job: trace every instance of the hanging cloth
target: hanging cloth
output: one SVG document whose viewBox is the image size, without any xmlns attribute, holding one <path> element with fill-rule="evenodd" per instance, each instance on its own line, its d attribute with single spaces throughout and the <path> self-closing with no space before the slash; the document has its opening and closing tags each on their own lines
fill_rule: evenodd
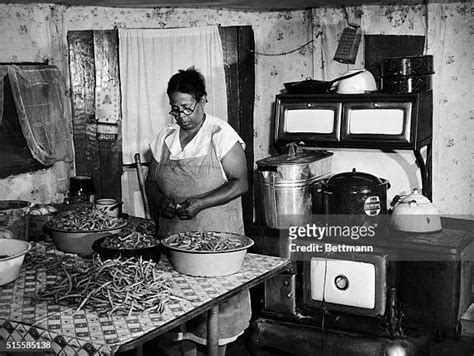
<svg viewBox="0 0 474 356">
<path fill-rule="evenodd" d="M 171 76 L 181 69 L 186 69 L 193 66 L 202 73 L 206 81 L 206 87 L 208 94 L 208 103 L 205 107 L 208 113 L 227 121 L 227 100 L 222 45 L 217 26 L 168 29 L 119 29 L 119 54 L 122 100 L 122 106 L 123 164 L 134 164 L 134 153 L 140 153 L 143 162 L 149 162 L 151 157 L 149 150 L 149 144 L 155 135 L 165 125 L 173 122 L 173 118 L 168 114 L 170 110 L 168 97 L 166 93 L 167 83 Z"/>
<path fill-rule="evenodd" d="M 7 73 L 10 84 L 21 129 L 33 157 L 43 165 L 49 166 L 58 161 L 73 162 L 73 157 L 71 120 L 71 112 L 67 108 L 66 88 L 61 73 L 57 67 L 45 65 L 8 65 L 0 69 L 1 78 Z"/>
</svg>

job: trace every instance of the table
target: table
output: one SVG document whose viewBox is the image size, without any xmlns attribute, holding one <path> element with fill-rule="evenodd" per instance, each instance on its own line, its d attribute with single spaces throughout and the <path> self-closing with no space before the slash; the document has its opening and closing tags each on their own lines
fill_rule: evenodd
<svg viewBox="0 0 474 356">
<path fill-rule="evenodd" d="M 129 316 L 116 316 L 108 317 L 89 310 L 82 310 L 73 315 L 74 308 L 40 301 L 36 303 L 24 295 L 38 290 L 50 278 L 55 278 L 54 271 L 48 271 L 44 269 L 28 270 L 23 266 L 17 280 L 0 288 L 0 341 L 11 341 L 50 342 L 52 351 L 57 354 L 110 355 L 135 348 L 140 350 L 145 342 L 178 326 L 188 320 L 204 312 L 208 312 L 208 348 L 210 356 L 217 354 L 217 314 L 219 304 L 244 289 L 252 287 L 270 278 L 289 267 L 290 261 L 283 258 L 248 253 L 239 272 L 230 276 L 206 278 L 186 276 L 175 271 L 164 255 L 159 263 L 171 274 L 175 291 L 184 299 L 172 300 L 167 304 L 163 313 L 146 313 Z M 82 257 L 57 251 L 51 243 L 35 243 L 31 253 L 53 254 L 70 258 L 71 262 Z"/>
</svg>

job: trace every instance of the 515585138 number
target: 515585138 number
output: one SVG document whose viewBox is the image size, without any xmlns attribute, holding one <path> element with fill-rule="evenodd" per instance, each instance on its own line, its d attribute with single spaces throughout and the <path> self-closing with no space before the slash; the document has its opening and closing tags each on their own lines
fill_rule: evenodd
<svg viewBox="0 0 474 356">
<path fill-rule="evenodd" d="M 25 351 L 48 351 L 52 350 L 52 346 L 50 341 L 18 341 L 0 340 L 0 352 L 9 352 L 7 353 L 18 351 L 16 352 Z"/>
</svg>

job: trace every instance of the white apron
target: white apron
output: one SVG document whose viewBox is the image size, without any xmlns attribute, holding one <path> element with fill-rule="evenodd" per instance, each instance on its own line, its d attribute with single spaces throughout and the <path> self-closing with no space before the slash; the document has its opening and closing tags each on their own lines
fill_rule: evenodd
<svg viewBox="0 0 474 356">
<path fill-rule="evenodd" d="M 176 160 L 170 160 L 170 151 L 164 142 L 161 158 L 157 167 L 149 173 L 164 194 L 169 197 L 174 198 L 177 203 L 181 203 L 190 197 L 201 195 L 213 190 L 226 183 L 223 177 L 219 160 L 211 138 L 206 156 Z M 226 204 L 202 210 L 191 220 L 181 220 L 177 217 L 170 219 L 159 217 L 157 224 L 159 229 L 158 236 L 163 237 L 171 234 L 190 231 L 217 231 L 244 234 L 244 228 L 242 214 L 241 198 L 239 197 Z M 251 314 L 249 290 L 247 290 L 231 298 L 219 306 L 219 334 L 220 344 L 232 341 L 248 327 Z M 187 323 L 187 330 L 196 336 L 193 340 L 205 345 L 206 335 L 206 323 L 207 313 L 193 319 Z M 175 132 L 171 130 L 170 135 Z"/>
</svg>

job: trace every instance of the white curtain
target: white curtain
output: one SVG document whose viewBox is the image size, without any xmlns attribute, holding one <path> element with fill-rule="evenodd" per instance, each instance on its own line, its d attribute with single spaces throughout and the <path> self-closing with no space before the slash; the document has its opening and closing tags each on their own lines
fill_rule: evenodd
<svg viewBox="0 0 474 356">
<path fill-rule="evenodd" d="M 222 45 L 217 26 L 168 29 L 119 29 L 119 56 L 122 102 L 122 136 L 123 164 L 133 164 L 135 153 L 140 153 L 142 163 L 150 161 L 149 143 L 164 125 L 174 121 L 169 114 L 170 109 L 169 102 L 166 92 L 168 79 L 179 70 L 194 66 L 202 73 L 206 81 L 208 100 L 205 108 L 206 112 L 227 121 L 227 99 Z M 125 169 L 122 176 L 123 208 L 124 212 L 137 216 L 143 216 L 144 210 L 135 170 Z"/>
<path fill-rule="evenodd" d="M 204 27 L 168 29 L 119 29 L 119 56 L 122 97 L 122 106 L 123 164 L 129 164 L 134 162 L 134 154 L 140 152 L 143 161 L 148 162 L 150 158 L 148 144 L 164 125 L 172 122 L 172 118 L 168 113 L 170 109 L 166 91 L 168 79 L 180 69 L 186 69 L 191 66 L 195 66 L 205 77 L 208 95 L 208 103 L 205 108 L 207 112 L 227 121 L 227 101 L 222 46 L 217 26 Z"/>
</svg>

